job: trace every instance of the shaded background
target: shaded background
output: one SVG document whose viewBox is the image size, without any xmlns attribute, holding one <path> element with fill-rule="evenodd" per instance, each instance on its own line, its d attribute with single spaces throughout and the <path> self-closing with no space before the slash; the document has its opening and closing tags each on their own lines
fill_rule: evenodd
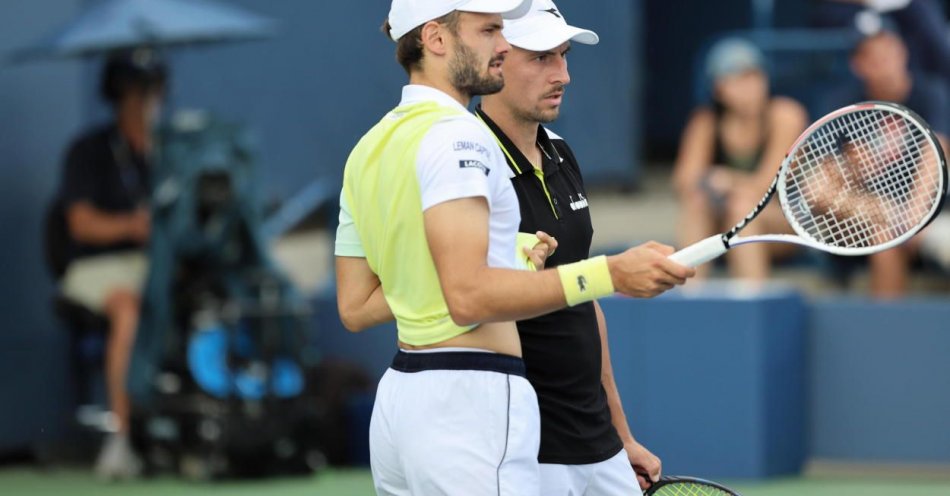
<svg viewBox="0 0 950 496">
<path fill-rule="evenodd" d="M 303 0 L 256 1 L 244 0 L 230 2 L 279 21 L 281 35 L 269 40 L 225 46 L 182 48 L 169 53 L 172 76 L 168 107 L 207 109 L 225 119 L 245 122 L 258 143 L 260 188 L 267 205 L 285 201 L 315 179 L 338 185 L 347 155 L 360 136 L 397 101 L 406 76 L 393 58 L 394 44 L 378 31 L 390 4 L 384 0 L 328 3 Z M 43 213 L 58 183 L 65 147 L 79 131 L 108 117 L 108 108 L 97 98 L 99 60 L 83 61 L 49 61 L 0 67 L 0 159 L 2 163 L 0 218 L 6 235 L 0 259 L 0 297 L 6 329 L 0 333 L 0 379 L 0 391 L 13 407 L 0 411 L 0 449 L 27 440 L 56 413 L 59 395 L 47 394 L 53 388 L 63 388 L 63 334 L 50 314 L 51 280 L 44 267 L 41 233 Z M 640 58 L 639 1 L 608 0 L 596 9 L 585 8 L 584 2 L 560 2 L 573 22 L 598 27 L 603 40 L 597 51 L 576 57 L 573 68 L 588 75 L 573 86 L 558 130 L 577 137 L 571 143 L 591 163 L 589 181 L 619 180 L 634 185 L 639 171 L 639 67 Z M 11 0 L 0 3 L 0 53 L 6 54 L 30 44 L 64 23 L 95 0 Z M 20 380 L 24 374 L 42 381 L 42 388 Z M 606 141 L 615 144 L 608 148 L 599 145 Z"/>
<path fill-rule="evenodd" d="M 697 373 L 726 378 L 717 386 L 724 396 L 749 407 L 750 422 L 719 430 L 693 420 L 691 426 L 710 433 L 703 443 L 736 442 L 737 435 L 763 450 L 751 460 L 670 458 L 672 465 L 727 476 L 762 476 L 798 472 L 807 458 L 950 467 L 950 360 L 950 319 L 946 294 L 883 305 L 860 298 L 816 296 L 803 300 L 795 292 L 771 299 L 725 298 L 735 310 L 711 296 L 703 308 L 677 298 L 643 308 L 612 300 L 608 318 L 614 334 L 638 326 L 652 331 L 612 338 L 618 380 L 635 429 L 639 418 L 649 446 L 666 446 L 661 424 L 677 385 L 696 384 Z M 245 123 L 257 140 L 260 189 L 268 206 L 282 205 L 315 180 L 337 189 L 347 154 L 365 130 L 397 101 L 406 76 L 392 58 L 393 46 L 378 30 L 390 3 L 384 0 L 325 2 L 306 0 L 231 0 L 234 4 L 280 21 L 280 35 L 272 40 L 221 47 L 187 48 L 171 52 L 172 80 L 169 107 L 207 109 L 224 118 Z M 103 120 L 108 113 L 97 97 L 98 62 L 51 62 L 0 66 L 0 215 L 3 237 L 0 265 L 0 457 L 61 435 L 72 412 L 66 333 L 51 314 L 52 281 L 44 266 L 41 233 L 43 212 L 57 185 L 65 146 L 83 127 Z M 599 47 L 577 46 L 571 56 L 572 83 L 556 131 L 570 139 L 593 190 L 628 193 L 617 201 L 636 202 L 650 185 L 647 175 L 666 177 L 686 116 L 698 100 L 696 62 L 714 35 L 756 27 L 801 28 L 808 26 L 810 1 L 774 2 L 771 17 L 754 8 L 756 1 L 560 0 L 558 4 L 572 24 L 595 29 L 602 38 Z M 788 42 L 792 49 L 772 53 L 780 90 L 799 97 L 816 118 L 827 76 L 848 77 L 840 45 L 810 46 L 806 37 Z M 375 330 L 356 337 L 343 332 L 336 317 L 331 288 L 312 292 L 318 312 L 312 326 L 326 355 L 359 362 L 373 378 L 382 372 L 393 350 L 391 330 Z M 26 45 L 67 20 L 95 0 L 7 0 L 0 3 L 0 54 Z M 675 368 L 659 353 L 654 362 L 636 359 L 647 338 L 653 351 L 705 346 L 696 360 Z M 733 321 L 749 333 L 704 341 L 699 334 L 662 334 L 665 325 L 699 332 L 712 321 L 725 333 Z M 766 317 L 774 306 L 792 310 L 788 340 L 776 342 L 775 324 Z M 746 346 L 748 362 L 734 361 L 728 376 L 716 364 L 737 354 L 735 346 Z M 769 372 L 769 353 L 780 353 L 786 368 Z M 642 382 L 665 381 L 643 394 Z M 763 430 L 749 433 L 748 425 L 761 425 Z"/>
</svg>

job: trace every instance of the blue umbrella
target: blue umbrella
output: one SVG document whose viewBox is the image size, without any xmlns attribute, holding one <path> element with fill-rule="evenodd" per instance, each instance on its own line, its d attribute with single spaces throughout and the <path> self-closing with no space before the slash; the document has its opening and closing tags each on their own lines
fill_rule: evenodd
<svg viewBox="0 0 950 496">
<path fill-rule="evenodd" d="M 273 35 L 276 29 L 274 21 L 232 6 L 209 0 L 105 0 L 84 12 L 53 34 L 32 47 L 20 51 L 13 56 L 14 60 L 43 57 L 75 57 L 99 54 L 141 46 L 164 47 L 187 44 L 202 44 L 257 39 Z"/>
</svg>

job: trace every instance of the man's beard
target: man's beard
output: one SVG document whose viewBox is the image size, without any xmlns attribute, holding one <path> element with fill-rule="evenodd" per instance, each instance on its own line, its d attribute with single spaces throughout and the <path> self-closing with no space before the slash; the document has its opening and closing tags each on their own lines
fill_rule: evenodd
<svg viewBox="0 0 950 496">
<path fill-rule="evenodd" d="M 559 117 L 560 107 L 543 109 L 538 104 L 538 106 L 527 108 L 519 108 L 514 105 L 516 117 L 527 122 L 536 122 L 542 124 L 547 124 L 555 121 Z M 555 91 L 563 91 L 563 86 L 558 86 L 552 93 Z"/>
<path fill-rule="evenodd" d="M 469 96 L 486 95 L 497 93 L 504 87 L 504 80 L 502 76 L 493 76 L 489 73 L 481 74 L 478 59 L 474 51 L 459 41 L 456 45 L 453 58 L 450 62 L 449 67 L 451 83 L 458 91 Z M 490 60 L 488 65 L 503 58 L 503 56 L 495 56 Z"/>
<path fill-rule="evenodd" d="M 547 124 L 555 121 L 559 116 L 559 109 L 542 110 L 537 108 L 533 108 L 529 109 L 516 111 L 518 115 L 517 116 L 522 120 L 530 122 L 536 122 L 542 124 Z"/>
</svg>

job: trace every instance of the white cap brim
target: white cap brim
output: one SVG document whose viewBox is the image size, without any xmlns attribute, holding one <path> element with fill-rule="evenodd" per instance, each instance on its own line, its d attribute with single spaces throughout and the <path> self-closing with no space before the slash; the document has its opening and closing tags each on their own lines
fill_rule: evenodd
<svg viewBox="0 0 950 496">
<path fill-rule="evenodd" d="M 430 21 L 441 17 L 455 11 L 489 14 L 499 14 L 505 19 L 516 19 L 525 15 L 531 7 L 531 0 L 461 0 L 433 2 L 433 1 L 394 0 L 389 13 L 390 35 L 393 40 L 397 41 L 408 32 Z"/>
<path fill-rule="evenodd" d="M 469 0 L 456 7 L 455 10 L 466 12 L 480 13 L 499 14 L 505 19 L 516 19 L 525 15 L 530 7 L 532 0 Z"/>
<path fill-rule="evenodd" d="M 568 25 L 553 25 L 544 29 L 529 31 L 522 34 L 506 30 L 504 34 L 508 42 L 512 45 L 525 50 L 534 51 L 544 51 L 553 49 L 568 41 L 572 41 L 589 45 L 596 45 L 599 41 L 599 36 L 592 31 Z"/>
</svg>

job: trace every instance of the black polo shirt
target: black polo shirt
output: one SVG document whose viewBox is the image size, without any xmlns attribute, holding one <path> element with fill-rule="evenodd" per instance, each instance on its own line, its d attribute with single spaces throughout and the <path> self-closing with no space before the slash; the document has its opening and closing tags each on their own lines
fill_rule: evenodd
<svg viewBox="0 0 950 496">
<path fill-rule="evenodd" d="M 65 209 L 79 202 L 87 202 L 99 210 L 112 214 L 128 214 L 148 202 L 150 195 L 149 168 L 144 157 L 132 150 L 113 124 L 93 129 L 79 137 L 70 147 L 66 157 L 60 189 L 60 199 Z M 71 259 L 110 252 L 141 248 L 139 244 L 129 241 L 121 241 L 105 245 L 82 244 L 73 240 Z"/>
<path fill-rule="evenodd" d="M 541 463 L 568 464 L 588 464 L 603 461 L 615 455 L 624 447 L 612 424 L 605 393 L 601 381 L 602 349 L 593 302 L 589 302 L 517 323 L 529 380 L 537 392 L 541 416 L 541 439 L 539 457 Z M 542 230 L 558 240 L 558 248 L 545 264 L 548 268 L 588 259 L 593 230 L 582 177 L 573 153 L 564 140 L 538 125 L 537 141 L 542 151 L 543 180 L 536 175 L 534 167 L 491 119 L 478 107 L 476 112 L 497 137 L 514 175 L 512 182 L 520 204 L 521 217 L 520 232 L 533 233 Z"/>
</svg>

